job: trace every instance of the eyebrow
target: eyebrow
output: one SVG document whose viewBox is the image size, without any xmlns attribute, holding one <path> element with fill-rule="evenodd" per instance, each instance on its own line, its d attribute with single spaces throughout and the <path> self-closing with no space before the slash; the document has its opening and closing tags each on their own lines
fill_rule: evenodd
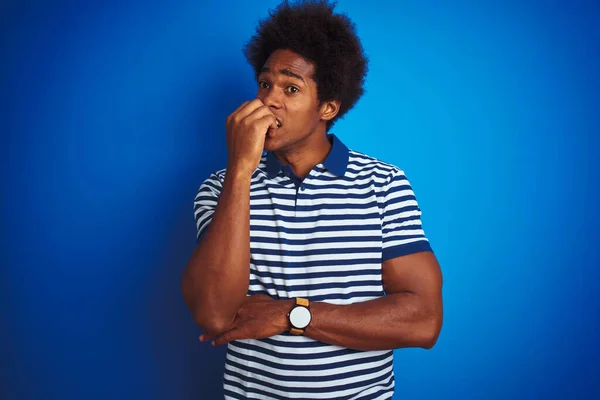
<svg viewBox="0 0 600 400">
<path fill-rule="evenodd" d="M 288 69 L 280 69 L 278 72 L 284 75 L 295 78 L 300 80 L 304 83 L 306 84 L 306 83 L 302 76 L 299 75 L 293 72 Z M 262 68 L 261 73 L 267 73 L 272 72 L 270 68 L 266 67 Z"/>
</svg>

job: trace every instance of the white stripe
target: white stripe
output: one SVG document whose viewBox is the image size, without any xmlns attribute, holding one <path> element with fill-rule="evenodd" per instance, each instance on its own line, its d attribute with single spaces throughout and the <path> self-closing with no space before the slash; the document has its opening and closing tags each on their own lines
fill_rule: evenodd
<svg viewBox="0 0 600 400">
<path fill-rule="evenodd" d="M 280 238 L 286 240 L 301 240 L 325 238 L 344 237 L 346 236 L 351 237 L 363 237 L 381 240 L 381 230 L 366 230 L 362 231 L 358 230 L 352 231 L 333 231 L 306 233 L 295 233 L 281 232 L 263 231 L 253 230 L 251 226 L 251 235 L 256 237 L 273 238 Z"/>
<path fill-rule="evenodd" d="M 383 385 L 381 384 L 373 386 L 365 390 L 359 394 L 355 397 L 354 397 L 349 400 L 358 400 L 363 397 L 384 389 L 392 389 L 396 386 L 393 378 L 391 383 L 387 385 Z M 379 396 L 373 400 L 377 400 L 388 399 L 393 396 L 393 392 L 390 391 Z M 392 376 L 395 374 L 392 370 Z"/>
<path fill-rule="evenodd" d="M 417 238 L 401 240 L 393 240 L 384 244 L 384 249 L 386 249 L 398 246 L 405 245 L 409 244 L 426 240 L 426 239 L 422 238 Z"/>
<path fill-rule="evenodd" d="M 286 290 L 280 290 L 272 289 L 268 292 L 276 291 L 278 296 L 284 298 L 305 297 L 309 297 L 331 295 L 346 296 L 355 292 L 378 292 L 382 290 L 382 286 L 380 284 L 375 286 L 355 286 L 348 288 L 315 289 L 291 290 L 291 287 Z M 263 291 L 264 289 L 262 285 L 249 285 L 249 290 L 256 291 Z"/>
<path fill-rule="evenodd" d="M 346 208 L 334 209 L 327 209 L 327 208 L 316 210 L 301 210 L 297 211 L 289 210 L 279 210 L 257 209 L 251 211 L 251 217 L 264 216 L 272 216 L 276 215 L 286 217 L 299 217 L 304 218 L 317 217 L 323 215 L 348 216 L 346 215 L 359 216 L 375 213 L 379 213 L 379 207 L 369 207 L 371 208 L 357 209 Z M 365 224 L 362 221 L 354 220 L 357 223 Z M 379 222 L 379 219 L 374 220 Z"/>
<path fill-rule="evenodd" d="M 336 286 L 336 283 L 341 283 L 346 284 L 360 281 L 364 281 L 366 277 L 359 275 L 354 276 L 342 277 L 331 277 L 315 278 L 311 278 L 309 282 L 297 282 L 292 279 L 268 278 L 262 278 L 258 277 L 254 279 L 260 280 L 262 284 L 268 283 L 282 286 L 287 284 L 292 285 L 315 285 L 329 283 L 333 286 Z M 377 276 L 373 276 L 369 275 L 369 280 L 374 281 L 381 279 L 381 275 Z"/>
<path fill-rule="evenodd" d="M 381 257 L 381 251 L 377 252 L 354 253 L 326 254 L 309 254 L 297 256 L 288 256 L 264 254 L 253 254 L 252 257 L 256 262 L 264 261 L 279 262 L 306 262 L 329 261 L 333 259 L 340 261 L 346 260 L 350 260 L 358 258 L 377 259 Z"/>
<path fill-rule="evenodd" d="M 337 271 L 341 270 L 348 271 L 358 271 L 362 270 L 372 272 L 381 270 L 381 263 L 371 263 L 337 266 L 327 266 L 295 267 L 293 271 L 286 267 L 266 267 L 262 265 L 251 262 L 250 267 L 257 271 L 265 273 L 280 273 L 278 274 L 286 273 L 293 276 L 295 272 L 304 274 L 317 273 L 323 273 L 331 271 Z"/>
<path fill-rule="evenodd" d="M 336 249 L 342 247 L 349 249 L 371 248 L 381 246 L 380 237 L 378 240 L 368 241 L 331 242 L 321 243 L 314 243 L 303 245 L 297 244 L 299 245 L 287 244 L 255 242 L 251 244 L 251 249 L 262 250 L 278 250 L 282 249 L 286 251 L 307 251 L 331 249 Z"/>
<path fill-rule="evenodd" d="M 293 381 L 287 381 L 273 378 L 266 376 L 259 376 L 245 371 L 229 364 L 226 365 L 226 370 L 236 372 L 243 375 L 252 376 L 264 382 L 279 386 L 296 388 L 300 387 L 305 388 L 323 388 L 333 386 L 350 384 L 356 382 L 358 378 L 357 377 L 353 377 L 342 379 L 334 379 L 327 381 L 307 381 L 303 382 Z M 360 380 L 367 380 L 376 378 L 390 372 L 393 368 L 393 366 L 388 366 L 374 373 L 366 374 L 360 376 Z M 266 368 L 262 367 L 261 370 Z M 242 365 L 244 364 L 242 359 Z M 351 389 L 354 391 L 357 389 Z"/>
</svg>

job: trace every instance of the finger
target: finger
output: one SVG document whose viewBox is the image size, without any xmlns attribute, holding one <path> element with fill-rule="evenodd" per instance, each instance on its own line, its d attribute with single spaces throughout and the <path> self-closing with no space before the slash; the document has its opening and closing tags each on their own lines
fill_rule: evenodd
<svg viewBox="0 0 600 400">
<path fill-rule="evenodd" d="M 220 346 L 228 343 L 235 340 L 243 339 L 243 336 L 241 334 L 241 330 L 235 328 L 233 329 L 228 331 L 222 334 L 213 341 L 212 344 L 214 346 Z"/>
<path fill-rule="evenodd" d="M 239 106 L 230 114 L 229 115 L 226 120 L 226 124 L 229 125 L 233 117 L 242 109 L 248 104 L 251 102 L 249 101 L 245 101 Z"/>
<path fill-rule="evenodd" d="M 266 134 L 269 128 L 277 129 L 276 119 L 274 115 L 265 115 L 256 122 L 257 123 L 257 127 L 262 134 L 263 132 L 266 136 Z"/>
<path fill-rule="evenodd" d="M 204 333 L 199 336 L 199 340 L 202 342 L 206 342 L 216 337 L 217 335 L 218 334 L 214 334 Z"/>
<path fill-rule="evenodd" d="M 264 106 L 257 109 L 249 115 L 244 119 L 244 123 L 251 125 L 252 124 L 259 124 L 262 131 L 264 127 L 265 134 L 268 128 L 278 129 L 277 128 L 276 118 L 268 106 Z"/>
<path fill-rule="evenodd" d="M 242 119 L 246 122 L 251 122 L 251 121 L 259 119 L 265 115 L 274 115 L 270 108 L 270 107 L 263 105 L 255 109 L 249 114 Z"/>
<path fill-rule="evenodd" d="M 265 294 L 258 294 L 256 295 L 248 296 L 245 302 L 256 302 L 261 301 L 273 300 L 271 297 Z"/>
<path fill-rule="evenodd" d="M 235 118 L 241 121 L 242 120 L 259 108 L 264 106 L 264 103 L 259 99 L 255 99 L 251 101 L 250 101 L 243 107 L 233 114 L 232 113 L 233 118 Z"/>
</svg>

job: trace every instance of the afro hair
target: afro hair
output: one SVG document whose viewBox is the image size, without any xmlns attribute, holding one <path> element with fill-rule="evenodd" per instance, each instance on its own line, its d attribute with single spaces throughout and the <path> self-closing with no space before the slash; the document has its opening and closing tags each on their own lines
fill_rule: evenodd
<svg viewBox="0 0 600 400">
<path fill-rule="evenodd" d="M 368 61 L 355 30 L 355 26 L 346 15 L 334 13 L 335 3 L 331 4 L 327 0 L 303 1 L 293 4 L 285 0 L 265 19 L 259 22 L 256 33 L 244 47 L 244 54 L 257 77 L 269 56 L 278 49 L 288 49 L 298 54 L 315 65 L 315 73 L 312 78 L 316 82 L 319 102 L 339 100 L 341 104 L 337 116 L 327 123 L 327 131 L 340 118 L 355 105 L 364 92 L 364 81 L 368 67 Z"/>
</svg>

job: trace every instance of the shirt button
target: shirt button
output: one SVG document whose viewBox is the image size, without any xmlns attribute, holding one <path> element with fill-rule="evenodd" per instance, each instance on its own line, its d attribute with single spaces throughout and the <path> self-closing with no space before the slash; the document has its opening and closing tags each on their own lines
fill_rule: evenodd
<svg viewBox="0 0 600 400">
<path fill-rule="evenodd" d="M 301 185 L 300 188 L 301 191 L 304 191 L 305 188 L 304 185 Z"/>
</svg>

